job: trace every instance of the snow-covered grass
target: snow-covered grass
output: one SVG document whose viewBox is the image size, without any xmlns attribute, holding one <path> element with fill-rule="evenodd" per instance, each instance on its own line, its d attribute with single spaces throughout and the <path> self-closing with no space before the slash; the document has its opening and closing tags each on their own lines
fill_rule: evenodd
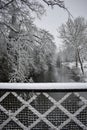
<svg viewBox="0 0 87 130">
<path fill-rule="evenodd" d="M 64 62 L 61 64 L 72 69 L 75 65 L 75 62 Z"/>
<path fill-rule="evenodd" d="M 83 78 L 84 82 L 87 82 L 87 61 L 84 61 L 83 64 L 84 71 L 84 75 L 83 75 L 81 70 L 80 63 L 78 63 L 78 70 L 81 77 Z M 69 67 L 69 68 L 74 70 L 74 68 L 76 72 L 75 66 L 75 62 L 64 62 L 61 64 L 67 67 Z"/>
<path fill-rule="evenodd" d="M 62 63 L 65 67 L 66 66 L 72 69 L 74 66 L 75 68 L 75 64 L 77 63 L 73 62 L 64 62 Z M 83 64 L 84 69 L 87 70 L 87 61 L 84 61 Z M 80 68 L 80 63 L 78 63 L 78 67 Z"/>
</svg>

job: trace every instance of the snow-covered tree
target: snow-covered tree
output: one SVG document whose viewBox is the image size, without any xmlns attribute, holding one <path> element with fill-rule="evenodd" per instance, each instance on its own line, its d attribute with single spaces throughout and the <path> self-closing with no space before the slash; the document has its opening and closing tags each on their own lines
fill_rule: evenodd
<svg viewBox="0 0 87 130">
<path fill-rule="evenodd" d="M 40 0 L 42 1 L 34 0 L 8 0 L 8 1 L 6 0 L 2 1 L 4 0 L 0 0 L 0 16 L 1 14 L 0 24 L 7 27 L 16 33 L 18 33 L 20 30 L 21 29 L 17 26 L 19 25 L 20 26 L 22 22 L 24 22 L 25 19 L 30 19 L 31 15 L 33 18 L 36 14 L 37 17 L 41 17 L 44 13 L 45 12 L 45 8 L 43 3 L 45 3 L 49 6 L 55 7 L 54 6 L 56 5 L 60 7 L 61 8 L 66 9 L 64 3 L 64 1 L 58 0 Z M 16 23 L 18 22 L 18 25 Z"/>
<path fill-rule="evenodd" d="M 38 17 L 39 18 L 45 13 L 45 9 L 44 4 L 48 4 L 47 5 L 52 7 L 57 6 L 59 7 L 67 10 L 65 7 L 64 2 L 60 0 L 40 0 L 42 1 L 34 0 L 0 0 L 0 35 L 3 35 L 3 39 L 1 36 L 0 39 L 1 50 L 6 50 L 1 53 L 5 52 L 5 55 L 2 55 L 7 57 L 7 68 L 10 68 L 6 70 L 9 70 L 7 75 L 9 82 L 28 82 L 28 80 L 32 74 L 30 74 L 34 71 L 35 72 L 40 72 L 48 68 L 49 64 L 53 63 L 53 58 L 52 58 L 54 53 L 55 47 L 53 40 L 53 36 L 51 34 L 44 30 L 37 29 L 37 27 L 33 24 L 34 18 Z M 36 64 L 36 60 L 35 58 L 38 58 L 39 60 L 38 64 Z M 33 53 L 37 53 L 37 56 L 38 57 L 35 57 L 36 55 Z M 39 63 L 39 68 L 38 66 Z"/>
<path fill-rule="evenodd" d="M 48 32 L 44 30 L 39 29 L 31 22 L 27 23 L 26 24 L 25 29 L 22 29 L 22 31 L 16 38 L 15 40 L 14 38 L 9 40 L 8 41 L 8 56 L 10 60 L 9 61 L 12 67 L 12 70 L 10 74 L 10 82 L 28 82 L 30 77 L 32 77 L 35 73 L 35 75 L 48 70 L 48 68 L 54 64 L 54 60 L 53 57 L 55 53 L 56 46 L 55 45 L 53 36 Z M 26 28 L 27 25 L 27 30 Z"/>
<path fill-rule="evenodd" d="M 73 49 L 75 54 L 76 68 L 78 65 L 78 60 L 80 63 L 82 72 L 84 73 L 82 61 L 81 56 L 82 53 L 81 52 L 87 45 L 87 24 L 86 20 L 82 17 L 79 17 L 73 20 L 72 19 L 68 19 L 68 21 L 60 27 L 60 37 L 67 46 L 71 46 Z"/>
<path fill-rule="evenodd" d="M 48 70 L 52 65 L 53 67 L 54 61 L 54 59 L 53 59 L 55 52 L 56 46 L 55 45 L 53 36 L 48 32 L 44 30 L 42 30 L 41 29 L 37 31 L 38 33 L 34 35 L 34 39 L 37 44 L 37 47 L 34 48 L 34 56 L 35 62 L 34 60 L 37 69 L 35 69 L 39 71 L 39 72 Z"/>
</svg>

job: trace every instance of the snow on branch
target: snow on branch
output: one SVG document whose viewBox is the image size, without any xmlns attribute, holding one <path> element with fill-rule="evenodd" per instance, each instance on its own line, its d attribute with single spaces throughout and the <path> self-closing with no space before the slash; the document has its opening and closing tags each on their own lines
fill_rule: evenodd
<svg viewBox="0 0 87 130">
<path fill-rule="evenodd" d="M 7 27 L 16 33 L 18 33 L 20 32 L 13 27 L 14 26 L 7 24 L 9 23 L 4 22 L 0 22 L 0 24 L 7 26 Z"/>
<path fill-rule="evenodd" d="M 64 9 L 68 12 L 69 16 L 73 17 L 69 10 L 65 7 L 64 1 L 60 0 L 43 0 L 48 6 L 52 6 L 52 7 L 56 5 L 59 6 L 59 7 Z"/>
<path fill-rule="evenodd" d="M 58 0 L 43 0 L 48 6 L 51 5 L 52 6 L 57 5 L 62 8 L 65 8 L 64 1 Z"/>
<path fill-rule="evenodd" d="M 15 0 L 12 0 L 6 3 L 1 1 L 0 2 L 0 9 L 3 9 L 13 2 Z"/>
</svg>

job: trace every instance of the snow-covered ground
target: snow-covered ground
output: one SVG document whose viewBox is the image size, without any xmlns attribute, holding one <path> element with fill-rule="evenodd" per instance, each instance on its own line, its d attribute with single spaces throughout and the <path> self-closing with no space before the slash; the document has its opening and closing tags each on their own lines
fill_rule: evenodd
<svg viewBox="0 0 87 130">
<path fill-rule="evenodd" d="M 83 78 L 84 82 L 87 82 L 87 61 L 85 61 L 83 62 L 84 72 L 84 76 L 82 73 L 81 68 L 79 62 L 78 65 L 78 70 L 75 69 L 77 71 L 79 71 L 79 73 Z M 75 68 L 75 62 L 63 62 L 62 65 L 63 65 L 70 68 L 70 69 L 74 69 Z"/>
</svg>

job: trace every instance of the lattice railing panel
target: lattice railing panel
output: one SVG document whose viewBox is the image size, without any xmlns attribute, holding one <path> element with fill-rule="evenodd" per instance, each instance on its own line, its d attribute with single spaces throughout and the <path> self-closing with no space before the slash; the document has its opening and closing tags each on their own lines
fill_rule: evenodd
<svg viewBox="0 0 87 130">
<path fill-rule="evenodd" d="M 82 128 L 73 121 L 71 121 L 66 125 L 60 130 L 84 130 Z"/>
<path fill-rule="evenodd" d="M 37 98 L 30 103 L 31 105 L 32 106 L 39 112 L 43 114 L 44 113 L 50 108 L 53 104 L 46 96 L 41 93 Z"/>
<path fill-rule="evenodd" d="M 65 113 L 58 108 L 55 108 L 52 112 L 47 115 L 47 119 L 53 124 L 55 125 L 53 126 L 57 126 L 57 127 L 66 120 L 68 119 L 68 116 L 65 114 L 63 114 Z"/>
<path fill-rule="evenodd" d="M 87 125 L 87 106 L 83 111 L 79 112 L 81 113 L 77 115 L 77 119 L 79 119 L 86 127 Z"/>
<path fill-rule="evenodd" d="M 28 107 L 26 107 L 20 112 L 19 113 L 16 117 L 18 118 L 16 119 L 20 119 L 18 120 L 24 124 L 24 125 L 28 127 L 29 126 L 35 121 L 36 121 L 37 118 L 38 120 L 38 116 L 36 116 L 31 110 L 30 111 Z"/>
<path fill-rule="evenodd" d="M 74 113 L 83 105 L 84 105 L 84 102 L 78 97 L 73 93 L 69 96 L 67 96 L 69 97 L 64 100 L 66 101 L 63 101 L 62 105 L 71 113 L 73 114 Z"/>
<path fill-rule="evenodd" d="M 56 92 L 56 94 L 52 92 L 52 94 L 48 92 L 49 93 L 43 92 L 29 92 L 29 90 L 27 91 L 14 91 L 16 92 L 10 91 L 6 91 L 2 90 L 1 92 L 0 90 L 0 130 L 87 130 L 87 102 L 86 95 L 85 97 L 78 93 L 73 92 L 69 93 L 69 92 L 64 94 L 64 92 L 63 91 L 63 95 L 61 91 L 61 95 L 59 98 L 60 92 Z M 87 92 L 84 92 L 84 94 L 87 95 Z"/>
<path fill-rule="evenodd" d="M 10 121 L 10 122 L 5 125 L 7 126 L 3 126 L 5 127 L 1 129 L 4 130 L 23 130 L 23 129 L 19 127 L 21 126 L 16 125 L 18 124 L 12 121 Z"/>
</svg>

